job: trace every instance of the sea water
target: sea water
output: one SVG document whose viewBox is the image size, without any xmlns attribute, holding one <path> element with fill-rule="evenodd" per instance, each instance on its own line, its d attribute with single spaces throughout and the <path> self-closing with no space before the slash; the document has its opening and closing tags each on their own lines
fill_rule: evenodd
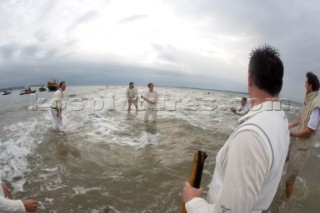
<svg viewBox="0 0 320 213">
<path fill-rule="evenodd" d="M 126 86 L 71 86 L 64 93 L 63 127 L 59 133 L 54 130 L 49 103 L 53 92 L 38 92 L 34 94 L 20 96 L 18 91 L 14 91 L 9 95 L 0 97 L 0 173 L 2 178 L 13 191 L 15 199 L 33 198 L 40 201 L 39 212 L 109 212 L 148 213 L 146 212 L 164 213 L 179 212 L 181 204 L 181 195 L 183 183 L 189 179 L 194 153 L 198 150 L 205 151 L 208 155 L 204 168 L 202 183 L 205 197 L 215 164 L 216 154 L 235 128 L 239 117 L 230 112 L 228 108 L 232 106 L 237 107 L 243 94 L 230 92 L 184 88 L 174 88 L 154 87 L 159 95 L 157 122 L 144 122 L 144 102 L 139 99 L 137 112 L 134 105 L 129 113 L 125 95 Z M 291 200 L 287 201 L 282 197 L 284 183 L 280 184 L 275 200 L 267 212 L 318 212 L 320 208 L 319 199 L 320 152 L 317 144 L 296 183 L 296 187 Z M 300 106 L 283 98 L 282 106 L 291 122 L 298 115 Z M 139 95 L 148 91 L 146 87 L 138 87 Z"/>
</svg>

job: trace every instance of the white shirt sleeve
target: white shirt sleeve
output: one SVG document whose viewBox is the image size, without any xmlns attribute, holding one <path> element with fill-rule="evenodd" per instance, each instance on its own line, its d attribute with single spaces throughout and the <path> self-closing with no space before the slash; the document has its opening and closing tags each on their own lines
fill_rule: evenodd
<svg viewBox="0 0 320 213">
<path fill-rule="evenodd" d="M 188 213 L 208 213 L 231 212 L 250 212 L 259 195 L 260 191 L 265 179 L 265 177 L 269 170 L 271 162 L 270 158 L 270 154 L 265 144 L 259 135 L 253 131 L 240 131 L 231 143 L 228 149 L 227 158 L 224 163 L 225 173 L 221 190 L 218 198 L 214 204 L 209 204 L 204 200 L 200 198 L 195 198 L 185 204 Z"/>
<path fill-rule="evenodd" d="M 4 194 L 2 186 L 2 182 L 0 180 L 0 212 L 11 213 L 25 213 L 26 211 L 23 202 L 20 200 L 14 200 L 8 199 L 4 197 Z"/>
<path fill-rule="evenodd" d="M 309 122 L 308 123 L 308 127 L 313 130 L 316 130 L 318 126 L 320 119 L 320 110 L 319 108 L 315 108 L 311 113 Z"/>
</svg>

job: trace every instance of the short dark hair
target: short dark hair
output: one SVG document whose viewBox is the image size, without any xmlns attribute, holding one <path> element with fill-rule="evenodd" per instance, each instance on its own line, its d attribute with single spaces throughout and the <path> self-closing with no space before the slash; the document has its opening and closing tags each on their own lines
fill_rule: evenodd
<svg viewBox="0 0 320 213">
<path fill-rule="evenodd" d="M 65 81 L 61 81 L 59 85 L 60 89 L 62 85 L 65 84 Z"/>
<path fill-rule="evenodd" d="M 312 72 L 307 72 L 306 76 L 307 78 L 308 83 L 312 85 L 312 91 L 318 91 L 319 89 L 319 80 L 317 76 Z"/>
<path fill-rule="evenodd" d="M 130 82 L 129 85 L 134 84 L 133 82 Z"/>
<path fill-rule="evenodd" d="M 280 53 L 279 55 L 278 50 L 268 45 L 263 45 L 253 50 L 250 54 L 249 68 L 249 72 L 254 83 L 258 88 L 266 91 L 270 94 L 274 96 L 279 94 L 282 88 L 283 80 L 284 69 L 283 64 L 280 58 Z"/>
<path fill-rule="evenodd" d="M 149 89 L 152 84 L 153 86 L 153 83 L 149 83 L 148 86 Z"/>
<path fill-rule="evenodd" d="M 246 102 L 247 100 L 247 98 L 246 97 L 242 97 L 242 100 Z"/>
</svg>

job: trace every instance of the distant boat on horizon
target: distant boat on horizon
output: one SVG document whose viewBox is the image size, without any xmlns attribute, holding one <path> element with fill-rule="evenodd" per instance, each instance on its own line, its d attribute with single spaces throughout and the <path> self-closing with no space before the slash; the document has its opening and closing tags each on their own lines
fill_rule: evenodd
<svg viewBox="0 0 320 213">
<path fill-rule="evenodd" d="M 43 83 L 39 89 L 40 92 L 46 91 L 45 84 Z"/>
<path fill-rule="evenodd" d="M 59 86 L 58 88 L 58 83 L 56 79 L 52 79 L 52 81 L 48 82 L 47 85 L 49 91 L 54 91 L 58 90 Z"/>
<path fill-rule="evenodd" d="M 22 88 L 20 95 L 22 95 L 34 93 L 36 92 L 36 90 L 32 90 L 30 86 L 31 85 L 27 85 L 23 90 Z"/>
<path fill-rule="evenodd" d="M 4 90 L 2 93 L 2 95 L 7 95 L 11 93 L 11 91 Z"/>
</svg>

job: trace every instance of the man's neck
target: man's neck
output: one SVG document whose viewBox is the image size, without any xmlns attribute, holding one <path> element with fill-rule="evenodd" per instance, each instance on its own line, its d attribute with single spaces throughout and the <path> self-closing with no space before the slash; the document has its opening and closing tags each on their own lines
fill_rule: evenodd
<svg viewBox="0 0 320 213">
<path fill-rule="evenodd" d="M 278 100 L 278 96 L 273 96 L 271 95 L 267 92 L 263 90 L 258 89 L 256 90 L 250 94 L 250 99 L 252 107 L 253 107 L 262 103 L 266 101 L 274 101 Z"/>
</svg>

